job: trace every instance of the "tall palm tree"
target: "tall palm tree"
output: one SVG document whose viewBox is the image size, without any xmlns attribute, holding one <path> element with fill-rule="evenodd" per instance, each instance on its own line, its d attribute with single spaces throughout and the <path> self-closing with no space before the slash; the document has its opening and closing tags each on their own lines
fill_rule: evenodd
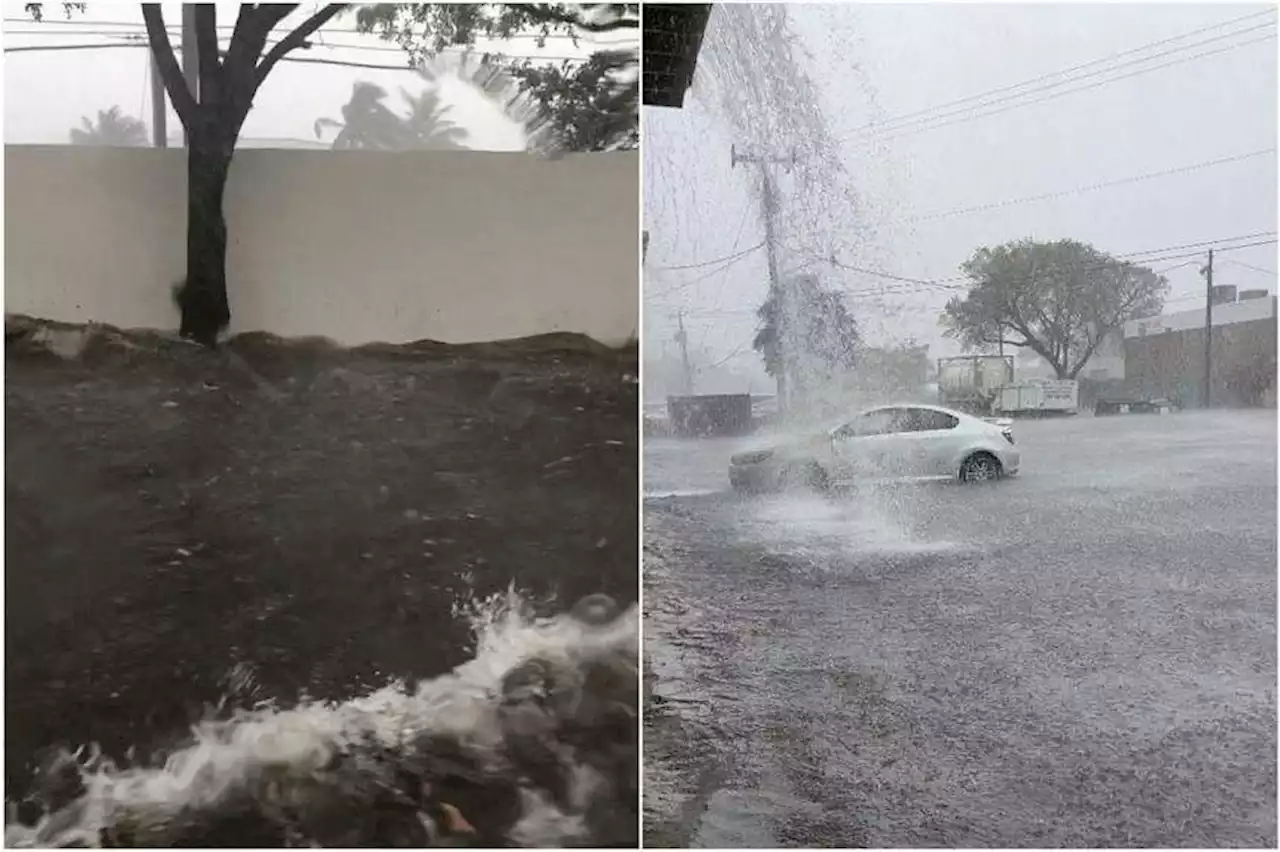
<svg viewBox="0 0 1280 852">
<path fill-rule="evenodd" d="M 398 151 L 432 149 L 438 150 L 461 149 L 468 133 L 446 117 L 452 107 L 442 104 L 434 88 L 429 88 L 417 96 L 402 88 L 401 93 L 408 108 L 408 117 L 400 115 L 390 109 L 385 102 L 388 93 L 380 86 L 365 81 L 354 84 L 351 100 L 342 108 L 343 121 L 326 118 L 317 119 L 314 130 L 318 139 L 322 137 L 324 129 L 331 128 L 339 131 L 333 145 L 334 150 L 349 150 L 360 149 Z"/>
<path fill-rule="evenodd" d="M 148 143 L 148 128 L 144 122 L 122 113 L 120 106 L 112 106 L 109 110 L 98 110 L 96 126 L 88 117 L 82 117 L 82 127 L 70 130 L 70 136 L 72 144 L 122 147 L 145 147 Z"/>
<path fill-rule="evenodd" d="M 468 136 L 467 131 L 454 123 L 447 117 L 452 107 L 442 104 L 436 89 L 429 87 L 416 96 L 402 87 L 401 93 L 409 108 L 409 114 L 404 124 L 412 147 L 418 149 L 461 149 Z"/>
</svg>

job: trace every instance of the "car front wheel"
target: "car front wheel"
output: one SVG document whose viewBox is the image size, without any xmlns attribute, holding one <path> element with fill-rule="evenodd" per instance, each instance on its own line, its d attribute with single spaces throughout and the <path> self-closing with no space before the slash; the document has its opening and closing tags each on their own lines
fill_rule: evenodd
<svg viewBox="0 0 1280 852">
<path fill-rule="evenodd" d="M 959 475 L 960 482 L 971 483 L 993 481 L 1000 478 L 1002 473 L 999 461 L 993 456 L 988 453 L 976 453 L 965 459 L 960 468 Z"/>
<path fill-rule="evenodd" d="M 825 469 L 818 462 L 809 461 L 790 465 L 782 470 L 781 483 L 783 490 L 805 489 L 820 492 L 826 491 L 829 486 L 829 478 Z"/>
</svg>

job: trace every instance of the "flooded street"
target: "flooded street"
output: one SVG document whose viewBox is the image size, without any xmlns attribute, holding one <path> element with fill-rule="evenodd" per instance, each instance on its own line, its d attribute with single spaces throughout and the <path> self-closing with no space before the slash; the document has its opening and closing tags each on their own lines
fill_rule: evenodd
<svg viewBox="0 0 1280 852">
<path fill-rule="evenodd" d="M 1276 842 L 1276 424 L 1274 411 L 1020 422 L 1014 428 L 1024 460 L 1020 476 L 984 488 L 941 483 L 903 485 L 836 497 L 780 496 L 746 499 L 728 492 L 726 469 L 730 454 L 752 441 L 645 441 L 645 652 L 652 693 L 645 731 L 646 844 L 668 846 L 1273 846 Z"/>
</svg>

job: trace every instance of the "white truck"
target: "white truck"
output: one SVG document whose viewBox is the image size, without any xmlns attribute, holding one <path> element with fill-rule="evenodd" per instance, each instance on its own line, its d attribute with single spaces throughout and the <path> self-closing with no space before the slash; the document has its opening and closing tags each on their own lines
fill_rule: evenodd
<svg viewBox="0 0 1280 852">
<path fill-rule="evenodd" d="M 1078 381 L 1071 379 L 1024 379 L 1019 381 L 1007 383 L 999 388 L 993 400 L 992 409 L 993 414 L 1025 417 L 1075 415 L 1078 409 Z"/>
<path fill-rule="evenodd" d="M 1011 356 L 980 355 L 940 358 L 937 363 L 938 404 L 951 408 L 982 416 L 990 413 L 1000 388 L 1013 381 L 1014 362 Z"/>
</svg>

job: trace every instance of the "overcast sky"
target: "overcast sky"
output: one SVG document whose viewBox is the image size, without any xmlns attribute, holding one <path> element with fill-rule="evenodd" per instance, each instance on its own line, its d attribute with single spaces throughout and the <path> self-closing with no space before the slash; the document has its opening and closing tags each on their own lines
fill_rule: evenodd
<svg viewBox="0 0 1280 852">
<path fill-rule="evenodd" d="M 46 20 L 39 24 L 31 22 L 21 2 L 4 2 L 5 91 L 4 136 L 5 144 L 67 144 L 71 127 L 79 126 L 81 119 L 117 104 L 123 112 L 151 124 L 147 50 L 142 46 L 60 51 L 12 51 L 12 47 L 127 44 L 126 36 L 145 34 L 139 3 L 88 3 L 86 11 L 67 20 L 59 3 L 46 3 Z M 339 118 L 356 81 L 376 82 L 392 92 L 393 108 L 399 109 L 399 86 L 419 92 L 427 83 L 407 69 L 405 52 L 375 36 L 354 33 L 354 16 L 346 13 L 322 28 L 312 49 L 294 52 L 291 57 L 394 66 L 391 70 L 282 61 L 268 77 L 243 128 L 243 138 L 315 140 L 314 123 L 318 117 Z M 487 150 L 521 150 L 525 144 L 522 132 L 494 103 L 448 74 L 440 79 L 441 97 L 454 108 L 449 118 L 469 131 L 468 147 Z M 561 57 L 583 58 L 611 41 L 636 42 L 635 35 L 601 35 L 598 41 L 552 38 L 540 49 L 532 38 L 520 37 L 499 45 L 481 42 L 476 46 L 556 61 Z M 176 46 L 181 19 L 181 4 L 161 4 Z M 217 3 L 219 26 L 234 25 L 239 3 Z M 305 4 L 279 27 L 281 36 L 320 6 Z M 170 108 L 168 125 L 172 135 L 181 130 Z"/>
<path fill-rule="evenodd" d="M 1275 4 L 944 4 L 790 5 L 791 27 L 801 41 L 814 91 L 798 94 L 818 102 L 858 196 L 863 221 L 833 224 L 859 236 L 839 262 L 914 279 L 951 278 L 975 248 L 1021 238 L 1075 238 L 1117 255 L 1276 230 L 1277 174 L 1277 145 L 1277 53 Z M 764 239 L 758 205 L 747 170 L 730 168 L 729 147 L 736 139 L 707 78 L 723 64 L 705 55 L 684 109 L 644 108 L 645 220 L 652 237 L 646 272 L 646 343 L 655 350 L 670 344 L 673 313 L 683 308 L 691 340 L 745 367 L 759 361 L 748 345 L 768 282 L 764 253 L 758 250 L 717 274 L 717 265 L 676 271 L 662 268 L 704 263 L 751 247 Z M 810 263 L 808 268 L 853 294 L 850 303 L 872 343 L 928 341 L 935 357 L 958 351 L 941 337 L 936 320 L 949 292 L 845 271 L 784 251 L 784 264 Z M 1219 255 L 1215 283 L 1273 289 L 1276 278 L 1229 261 L 1275 270 L 1277 249 L 1273 244 Z M 865 127 L 979 94 L 1042 77 L 1041 82 L 940 110 L 948 117 L 910 126 L 868 145 Z M 1249 154 L 1234 162 L 1057 198 L 956 215 L 952 211 L 1058 192 Z M 1168 273 L 1172 289 L 1168 312 L 1203 307 L 1203 283 L 1195 261 Z M 1069 87 L 1049 74 L 1249 15 L 1244 21 L 1107 60 L 1068 75 L 1082 79 Z M 717 6 L 710 27 L 731 29 L 738 10 Z M 831 235 L 789 234 L 788 239 L 810 245 L 830 245 Z M 722 49 L 727 40 L 708 32 L 707 50 Z M 1189 261 L 1151 263 L 1158 270 Z M 1083 90 L 1048 99 L 1067 87 Z"/>
</svg>

